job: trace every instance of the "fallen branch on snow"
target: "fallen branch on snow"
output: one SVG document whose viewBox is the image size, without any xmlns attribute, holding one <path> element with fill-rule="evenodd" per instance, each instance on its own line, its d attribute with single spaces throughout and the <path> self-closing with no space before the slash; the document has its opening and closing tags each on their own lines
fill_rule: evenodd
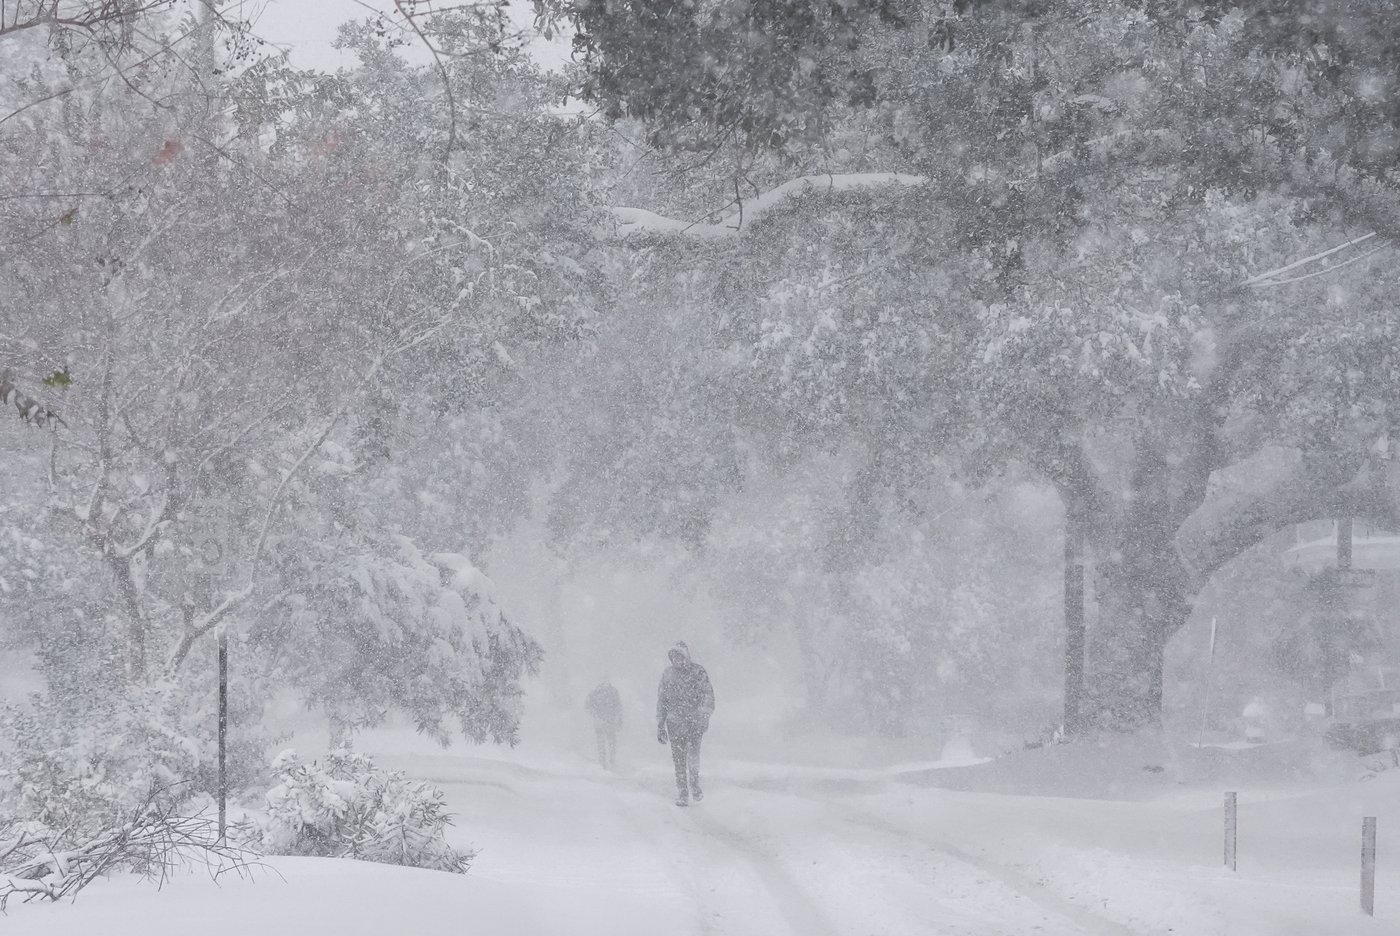
<svg viewBox="0 0 1400 936">
<path fill-rule="evenodd" d="M 204 815 L 184 816 L 176 814 L 174 805 L 162 798 L 165 791 L 153 788 L 142 804 L 125 819 L 85 839 L 74 841 L 72 830 L 59 831 L 30 828 L 10 829 L 14 839 L 0 842 L 0 913 L 5 910 L 11 898 L 56 900 L 72 896 L 110 870 L 130 870 L 163 882 L 178 868 L 202 867 L 216 878 L 230 870 L 242 876 L 258 866 L 256 853 L 219 837 L 217 821 Z"/>
</svg>

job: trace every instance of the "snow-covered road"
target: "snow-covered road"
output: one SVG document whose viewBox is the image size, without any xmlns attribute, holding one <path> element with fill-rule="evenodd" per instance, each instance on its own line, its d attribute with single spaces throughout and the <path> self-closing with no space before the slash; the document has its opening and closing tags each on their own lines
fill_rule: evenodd
<svg viewBox="0 0 1400 936">
<path fill-rule="evenodd" d="M 1317 792 L 1243 792 L 1244 863 L 1234 875 L 1219 867 L 1220 817 L 1213 790 L 1187 791 L 1140 801 L 1032 797 L 959 792 L 910 784 L 908 772 L 828 769 L 710 758 L 706 801 L 682 810 L 673 805 L 666 752 L 638 747 L 619 773 L 606 773 L 577 756 L 496 760 L 418 754 L 397 764 L 442 785 L 459 817 L 460 840 L 483 847 L 472 876 L 527 890 L 541 902 L 568 908 L 568 934 L 675 936 L 822 936 L 1078 934 L 1089 936 L 1180 933 L 1274 936 L 1295 933 L 1369 934 L 1391 931 L 1400 917 L 1392 896 L 1373 920 L 1356 913 L 1355 866 L 1349 859 L 1354 814 L 1384 812 L 1400 790 L 1400 777 Z M 1378 882 L 1382 894 L 1396 894 L 1400 868 L 1389 867 Z"/>
<path fill-rule="evenodd" d="M 454 841 L 481 849 L 470 875 L 458 876 L 333 859 L 276 858 L 253 880 L 192 875 L 161 888 L 129 878 L 99 882 L 72 904 L 12 907 L 0 930 L 25 936 L 180 936 L 197 931 L 210 936 L 351 936 L 399 933 L 426 936 L 988 936 L 1379 936 L 1400 931 L 1400 774 L 1325 787 L 1240 788 L 1241 865 L 1235 874 L 1220 868 L 1220 814 L 1213 789 L 1180 787 L 1130 799 L 1091 799 L 948 790 L 925 785 L 927 771 L 808 767 L 711 755 L 705 802 L 682 810 L 672 804 L 667 752 L 636 739 L 619 773 L 605 773 L 569 746 L 440 754 L 397 740 L 377 752 L 380 762 L 441 786 L 457 819 Z M 1382 817 L 1376 917 L 1357 911 L 1355 833 L 1362 814 Z M 1005 782 L 1014 764 L 991 764 Z"/>
<path fill-rule="evenodd" d="M 861 801 L 887 804 L 893 795 L 882 782 L 794 774 L 716 783 L 706 802 L 682 810 L 669 802 L 666 776 L 658 769 L 613 775 L 584 766 L 573 772 L 529 769 L 470 759 L 441 758 L 411 764 L 444 788 L 469 840 L 485 845 L 472 873 L 482 879 L 527 887 L 541 899 L 568 905 L 579 933 L 741 936 L 851 936 L 855 934 L 948 934 L 952 936 L 1003 936 L 1010 933 L 1121 936 L 1135 931 L 1063 898 L 1013 867 L 997 865 L 907 824 L 902 826 Z"/>
</svg>

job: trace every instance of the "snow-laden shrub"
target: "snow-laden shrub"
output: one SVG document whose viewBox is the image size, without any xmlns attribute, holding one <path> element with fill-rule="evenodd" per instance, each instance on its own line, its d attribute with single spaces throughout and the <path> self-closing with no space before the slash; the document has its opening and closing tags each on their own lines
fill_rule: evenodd
<svg viewBox="0 0 1400 936">
<path fill-rule="evenodd" d="M 187 800 L 215 792 L 217 771 L 216 722 L 213 686 L 202 686 L 192 676 L 188 681 L 129 688 L 100 701 L 36 694 L 26 705 L 0 704 L 0 815 L 84 834 L 96 833 L 148 803 L 155 790 L 161 807 L 184 807 Z M 230 785 L 235 790 L 251 785 L 267 739 L 243 729 L 231 733 L 228 754 Z"/>
<path fill-rule="evenodd" d="M 453 822 L 446 810 L 441 791 L 429 784 L 408 779 L 402 772 L 380 770 L 369 756 L 344 749 L 329 754 L 323 763 L 301 761 L 294 750 L 283 751 L 271 764 L 278 781 L 267 795 L 267 815 L 255 824 L 266 853 L 350 858 L 460 873 L 466 873 L 475 852 L 457 850 L 445 841 L 445 831 Z"/>
<path fill-rule="evenodd" d="M 57 900 L 71 897 L 97 877 L 117 869 L 158 876 L 181 864 L 203 865 L 215 873 L 244 867 L 253 856 L 238 844 L 221 838 L 210 800 L 216 774 L 216 719 L 207 690 L 193 679 L 122 690 L 99 702 L 94 694 L 33 696 L 27 705 L 0 704 L 0 911 L 9 898 Z M 240 731 L 229 752 L 233 789 L 246 786 L 253 773 L 244 765 L 258 762 L 262 745 L 248 731 Z"/>
</svg>

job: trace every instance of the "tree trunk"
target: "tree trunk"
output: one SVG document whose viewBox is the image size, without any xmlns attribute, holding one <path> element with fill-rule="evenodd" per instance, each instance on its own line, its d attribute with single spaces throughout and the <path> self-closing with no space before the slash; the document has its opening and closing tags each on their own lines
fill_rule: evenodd
<svg viewBox="0 0 1400 936">
<path fill-rule="evenodd" d="M 1065 667 L 1063 728 L 1066 735 L 1077 735 L 1083 732 L 1085 706 L 1084 701 L 1085 624 L 1084 605 L 1084 538 L 1081 511 L 1076 505 L 1071 504 L 1066 507 L 1064 541 L 1064 587 Z"/>
<path fill-rule="evenodd" d="M 144 684 L 147 669 L 146 648 L 147 631 L 139 594 L 129 562 L 118 558 L 110 558 L 109 562 L 127 610 L 127 668 L 129 681 L 135 684 Z"/>
<path fill-rule="evenodd" d="M 1160 725 L 1162 716 L 1164 652 L 1167 642 L 1188 620 L 1194 595 L 1176 557 L 1169 547 L 1128 554 L 1099 566 L 1096 584 L 1100 622 L 1092 638 L 1085 724 L 1111 730 L 1129 730 Z"/>
<path fill-rule="evenodd" d="M 328 716 L 328 749 L 333 752 L 344 748 L 352 748 L 354 739 L 354 729 L 351 722 L 341 717 L 335 711 L 329 711 Z"/>
</svg>

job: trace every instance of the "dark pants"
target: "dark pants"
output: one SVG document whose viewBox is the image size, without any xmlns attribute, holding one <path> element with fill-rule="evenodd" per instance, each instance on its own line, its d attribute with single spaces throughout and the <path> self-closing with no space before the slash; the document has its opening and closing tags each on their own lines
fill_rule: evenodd
<svg viewBox="0 0 1400 936">
<path fill-rule="evenodd" d="M 668 732 L 675 769 L 675 774 L 678 793 L 681 798 L 701 794 L 699 775 L 700 749 L 703 731 L 689 731 L 682 733 Z"/>
<path fill-rule="evenodd" d="M 616 765 L 616 728 L 601 720 L 595 720 L 595 729 L 599 762 L 606 769 L 613 769 Z"/>
</svg>

